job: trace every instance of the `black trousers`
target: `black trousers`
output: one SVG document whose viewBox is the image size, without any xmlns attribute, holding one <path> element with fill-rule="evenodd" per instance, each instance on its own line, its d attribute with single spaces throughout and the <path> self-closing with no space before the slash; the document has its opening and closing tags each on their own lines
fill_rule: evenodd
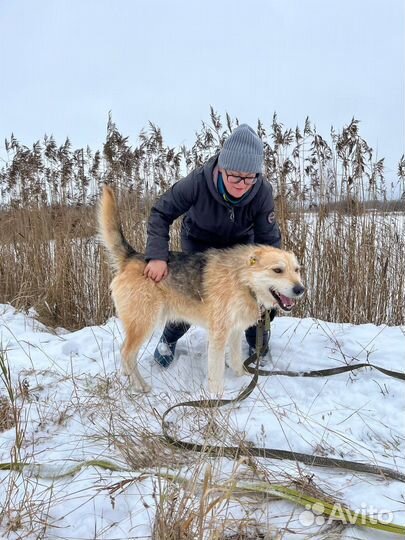
<svg viewBox="0 0 405 540">
<path fill-rule="evenodd" d="M 190 327 L 189 324 L 183 322 L 177 323 L 168 323 L 165 327 L 163 334 L 163 337 L 167 343 L 175 343 L 187 332 Z M 182 247 L 182 251 L 188 254 L 200 252 L 215 246 L 206 245 L 182 234 L 181 239 Z M 250 347 L 255 348 L 256 342 L 256 336 L 257 326 L 255 325 L 248 328 L 245 332 L 247 342 Z M 270 337 L 269 332 L 265 332 L 263 338 L 263 344 L 267 345 Z M 276 309 L 272 309 L 270 312 L 270 320 L 272 321 L 276 314 Z"/>
<path fill-rule="evenodd" d="M 190 327 L 190 325 L 181 321 L 180 323 L 167 323 L 164 329 L 163 337 L 167 343 L 175 343 L 187 332 Z M 250 347 L 255 348 L 256 344 L 256 338 L 257 326 L 255 325 L 250 327 L 245 331 L 246 341 Z M 268 345 L 269 339 L 270 337 L 269 332 L 265 331 L 263 337 L 263 345 Z M 272 321 L 276 314 L 276 309 L 272 309 L 270 312 L 270 320 Z"/>
</svg>

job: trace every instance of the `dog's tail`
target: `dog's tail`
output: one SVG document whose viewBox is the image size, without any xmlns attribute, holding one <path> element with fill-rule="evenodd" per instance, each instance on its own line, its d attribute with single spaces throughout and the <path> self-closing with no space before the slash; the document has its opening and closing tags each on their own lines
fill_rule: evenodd
<svg viewBox="0 0 405 540">
<path fill-rule="evenodd" d="M 125 238 L 122 231 L 116 198 L 112 189 L 105 184 L 98 209 L 98 229 L 100 239 L 106 248 L 110 259 L 111 264 L 115 271 L 121 270 L 124 264 L 132 254 L 137 253 L 130 245 Z"/>
</svg>

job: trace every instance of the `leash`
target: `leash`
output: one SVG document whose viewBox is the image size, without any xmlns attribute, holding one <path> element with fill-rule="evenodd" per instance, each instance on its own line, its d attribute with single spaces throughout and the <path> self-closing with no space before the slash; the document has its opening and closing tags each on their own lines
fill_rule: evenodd
<svg viewBox="0 0 405 540">
<path fill-rule="evenodd" d="M 267 376 L 280 375 L 294 377 L 325 377 L 359 369 L 365 367 L 371 367 L 393 378 L 405 380 L 405 374 L 389 370 L 367 363 L 362 363 L 335 368 L 309 371 L 270 371 L 259 368 L 260 352 L 264 349 L 263 340 L 264 331 L 270 329 L 270 319 L 268 310 L 258 323 L 256 337 L 256 352 L 247 358 L 244 363 L 244 367 L 250 373 L 254 374 L 248 386 L 242 390 L 238 396 L 232 399 L 211 399 L 186 401 L 175 404 L 165 411 L 161 420 L 163 438 L 173 446 L 183 449 L 203 453 L 208 453 L 215 456 L 225 456 L 237 459 L 242 456 L 252 456 L 272 459 L 296 461 L 310 466 L 336 468 L 381 476 L 405 482 L 405 474 L 386 467 L 379 466 L 348 460 L 344 460 L 285 450 L 269 448 L 263 448 L 242 444 L 238 446 L 227 446 L 200 444 L 177 439 L 169 434 L 169 425 L 166 420 L 167 416 L 174 410 L 181 407 L 206 408 L 218 408 L 227 405 L 240 402 L 247 398 L 253 391 L 257 385 L 259 376 Z M 255 369 L 249 366 L 256 360 Z"/>
</svg>

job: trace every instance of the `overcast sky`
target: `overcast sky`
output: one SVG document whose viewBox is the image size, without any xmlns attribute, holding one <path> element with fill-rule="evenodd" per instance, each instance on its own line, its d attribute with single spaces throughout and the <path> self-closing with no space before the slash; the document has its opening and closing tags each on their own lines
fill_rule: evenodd
<svg viewBox="0 0 405 540">
<path fill-rule="evenodd" d="M 209 120 L 209 106 L 255 126 L 258 117 L 269 127 L 274 110 L 286 127 L 302 126 L 307 114 L 322 135 L 327 136 L 331 125 L 339 129 L 355 116 L 361 121 L 361 134 L 387 163 L 387 177 L 396 174 L 397 163 L 405 148 L 405 0 L 131 0 L 0 0 L 0 146 L 12 131 L 21 142 L 30 145 L 45 133 L 54 135 L 60 145 L 68 135 L 75 147 L 89 144 L 93 149 L 100 148 L 105 136 L 109 109 L 121 132 L 135 145 L 139 131 L 151 121 L 161 127 L 165 141 L 170 145 L 191 144 L 202 120 Z"/>
</svg>

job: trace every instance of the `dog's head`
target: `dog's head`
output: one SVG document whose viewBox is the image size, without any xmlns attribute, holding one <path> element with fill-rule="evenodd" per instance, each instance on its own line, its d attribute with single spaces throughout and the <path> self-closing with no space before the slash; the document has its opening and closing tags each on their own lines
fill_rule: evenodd
<svg viewBox="0 0 405 540">
<path fill-rule="evenodd" d="M 280 249 L 264 246 L 258 246 L 253 249 L 248 261 L 247 260 L 248 268 L 246 275 L 249 287 L 253 290 L 259 303 L 263 305 L 266 309 L 277 307 L 284 312 L 290 312 L 295 304 L 295 300 L 300 298 L 304 293 L 305 289 L 302 283 L 300 273 L 300 266 L 294 254 Z"/>
</svg>

